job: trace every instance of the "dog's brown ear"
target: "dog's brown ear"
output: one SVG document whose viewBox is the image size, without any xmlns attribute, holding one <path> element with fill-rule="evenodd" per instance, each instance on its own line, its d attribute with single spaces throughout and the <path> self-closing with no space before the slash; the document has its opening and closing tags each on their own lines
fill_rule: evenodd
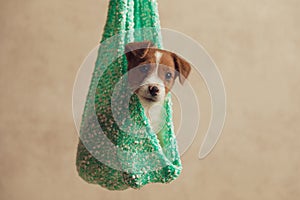
<svg viewBox="0 0 300 200">
<path fill-rule="evenodd" d="M 144 58 L 147 54 L 149 52 L 149 48 L 154 47 L 153 43 L 149 41 L 145 41 L 141 42 L 136 42 L 128 43 L 125 47 L 125 51 L 127 59 L 127 60 L 131 60 L 133 57 Z"/>
<path fill-rule="evenodd" d="M 174 59 L 175 69 L 179 74 L 178 77 L 179 75 L 179 80 L 181 84 L 183 84 L 185 80 L 189 75 L 191 70 L 191 65 L 184 59 L 180 57 L 174 53 L 172 53 L 173 59 Z"/>
</svg>

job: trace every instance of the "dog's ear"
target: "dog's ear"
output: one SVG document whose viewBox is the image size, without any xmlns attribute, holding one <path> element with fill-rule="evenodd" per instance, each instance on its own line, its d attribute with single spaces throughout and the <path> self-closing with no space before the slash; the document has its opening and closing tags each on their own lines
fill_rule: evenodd
<svg viewBox="0 0 300 200">
<path fill-rule="evenodd" d="M 145 57 L 149 51 L 149 48 L 154 47 L 153 43 L 149 41 L 145 41 L 141 42 L 136 42 L 128 43 L 125 47 L 125 51 L 128 62 L 129 61 L 134 58 L 139 58 L 141 59 Z"/>
<path fill-rule="evenodd" d="M 175 69 L 177 71 L 177 75 L 179 72 L 179 80 L 181 84 L 183 84 L 185 80 L 189 75 L 191 70 L 191 65 L 184 59 L 180 57 L 174 53 L 172 53 L 173 59 L 174 59 Z"/>
</svg>

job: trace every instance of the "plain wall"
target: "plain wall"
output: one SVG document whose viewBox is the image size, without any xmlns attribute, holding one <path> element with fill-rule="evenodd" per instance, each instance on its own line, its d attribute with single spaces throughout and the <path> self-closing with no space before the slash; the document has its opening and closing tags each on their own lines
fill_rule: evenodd
<svg viewBox="0 0 300 200">
<path fill-rule="evenodd" d="M 224 80 L 227 92 L 228 110 L 223 134 L 213 152 L 204 160 L 198 160 L 198 152 L 209 120 L 208 97 L 204 97 L 202 108 L 203 118 L 198 134 L 192 146 L 182 157 L 183 171 L 179 178 L 170 184 L 150 184 L 138 191 L 128 190 L 121 192 L 110 192 L 98 186 L 85 183 L 77 174 L 75 166 L 75 158 L 78 139 L 72 116 L 72 87 L 80 64 L 91 49 L 98 44 L 106 18 L 108 0 L 76 0 L 12 0 L 0 2 L 0 132 L 1 136 L 0 141 L 0 200 L 46 200 L 60 199 L 64 200 L 95 199 L 125 200 L 130 199 L 188 199 L 265 200 L 298 199 L 300 195 L 300 79 L 299 57 L 300 53 L 300 0 L 233 0 L 229 1 L 217 0 L 158 1 L 162 26 L 180 31 L 192 37 L 204 46 L 219 67 Z M 207 96 L 207 91 L 201 90 L 198 95 Z"/>
</svg>

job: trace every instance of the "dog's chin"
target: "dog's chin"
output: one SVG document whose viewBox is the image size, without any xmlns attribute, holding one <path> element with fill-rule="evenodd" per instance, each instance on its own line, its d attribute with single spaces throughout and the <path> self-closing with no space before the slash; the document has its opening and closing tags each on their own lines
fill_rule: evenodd
<svg viewBox="0 0 300 200">
<path fill-rule="evenodd" d="M 138 97 L 146 102 L 150 103 L 148 104 L 160 102 L 161 100 L 162 99 L 158 96 L 155 96 L 155 97 L 148 95 L 150 96 L 145 95 L 141 95 L 137 93 Z"/>
<path fill-rule="evenodd" d="M 159 102 L 159 99 L 158 98 L 150 97 L 151 98 L 147 97 L 142 97 L 143 99 L 151 103 L 152 101 L 152 103 Z"/>
</svg>

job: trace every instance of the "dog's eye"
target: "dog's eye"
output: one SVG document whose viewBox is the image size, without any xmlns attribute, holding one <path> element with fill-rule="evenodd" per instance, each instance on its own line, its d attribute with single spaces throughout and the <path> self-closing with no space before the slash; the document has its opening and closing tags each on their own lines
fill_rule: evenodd
<svg viewBox="0 0 300 200">
<path fill-rule="evenodd" d="M 165 74 L 165 76 L 166 80 L 170 80 L 172 77 L 172 73 L 169 72 Z"/>
<path fill-rule="evenodd" d="M 149 70 L 149 66 L 147 65 L 143 65 L 145 66 L 140 67 L 140 71 L 144 73 L 148 72 Z"/>
</svg>

